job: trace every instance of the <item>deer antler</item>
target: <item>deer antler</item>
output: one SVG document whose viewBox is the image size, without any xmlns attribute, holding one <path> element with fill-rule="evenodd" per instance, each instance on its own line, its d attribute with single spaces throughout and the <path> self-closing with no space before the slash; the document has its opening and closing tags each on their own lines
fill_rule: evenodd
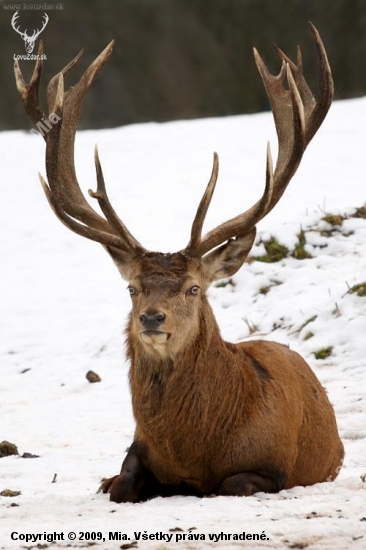
<svg viewBox="0 0 366 550">
<path fill-rule="evenodd" d="M 11 21 L 11 24 L 14 30 L 19 33 L 24 40 L 35 42 L 38 36 L 39 36 L 46 26 L 49 20 L 47 13 L 44 13 L 43 17 L 44 19 L 43 25 L 41 29 L 39 30 L 34 30 L 32 36 L 28 36 L 27 33 L 27 29 L 23 32 L 19 30 L 19 27 L 16 27 L 16 21 L 19 16 L 18 9 L 14 14 Z"/>
<path fill-rule="evenodd" d="M 19 34 L 20 34 L 23 39 L 27 36 L 26 34 L 26 30 L 25 32 L 20 31 L 19 27 L 16 27 L 16 21 L 19 16 L 18 9 L 14 14 L 11 21 L 11 24 L 14 30 Z"/>
<path fill-rule="evenodd" d="M 300 47 L 297 52 L 297 64 L 293 63 L 279 48 L 275 47 L 278 54 L 282 61 L 282 66 L 278 76 L 271 75 L 256 49 L 254 49 L 254 58 L 265 87 L 272 108 L 278 139 L 278 158 L 274 172 L 272 166 L 272 160 L 269 143 L 267 149 L 267 164 L 265 189 L 262 198 L 253 206 L 243 213 L 225 222 L 201 237 L 204 219 L 212 197 L 218 173 L 218 159 L 215 152 L 212 176 L 199 206 L 192 227 L 191 238 L 184 252 L 188 256 L 201 257 L 209 251 L 230 239 L 245 235 L 266 215 L 270 212 L 280 199 L 299 165 L 306 148 L 323 121 L 330 107 L 333 97 L 333 81 L 325 49 L 319 34 L 314 25 L 308 23 L 316 43 L 319 67 L 319 98 L 315 99 L 302 74 L 302 61 Z M 288 89 L 283 86 L 286 77 Z"/>
<path fill-rule="evenodd" d="M 282 68 L 277 76 L 272 75 L 255 49 L 254 57 L 272 107 L 278 139 L 279 151 L 274 171 L 269 143 L 267 149 L 267 161 L 265 190 L 260 200 L 245 212 L 223 223 L 202 237 L 202 230 L 206 214 L 214 191 L 218 173 L 218 158 L 215 152 L 211 177 L 196 214 L 192 227 L 190 241 L 182 253 L 188 256 L 201 257 L 224 242 L 251 233 L 257 222 L 270 212 L 280 199 L 299 165 L 305 150 L 326 116 L 333 98 L 333 82 L 324 46 L 315 27 L 310 22 L 310 28 L 316 42 L 319 66 L 319 98 L 315 99 L 303 76 L 301 53 L 298 47 L 296 65 L 276 46 L 277 53 L 282 60 Z M 47 99 L 50 115 L 56 116 L 58 123 L 53 125 L 44 137 L 46 141 L 46 167 L 48 183 L 40 176 L 42 185 L 51 206 L 62 222 L 74 232 L 103 244 L 118 265 L 146 252 L 142 246 L 131 234 L 112 208 L 107 195 L 97 150 L 95 156 L 98 186 L 96 192 L 90 192 L 91 196 L 97 199 L 105 218 L 96 213 L 83 196 L 76 177 L 74 162 L 74 146 L 75 136 L 84 98 L 93 81 L 110 56 L 114 45 L 112 41 L 87 69 L 76 85 L 65 92 L 63 78 L 81 58 L 82 51 L 50 81 L 47 91 Z M 42 68 L 43 45 L 40 41 L 37 60 L 30 82 L 26 85 L 17 61 L 14 68 L 18 90 L 29 118 L 36 126 L 45 116 L 39 104 L 39 86 Z M 288 89 L 283 86 L 286 77 Z"/>
<path fill-rule="evenodd" d="M 102 171 L 97 151 L 95 153 L 95 159 L 98 187 L 96 193 L 90 192 L 91 196 L 97 199 L 106 218 L 105 219 L 94 211 L 84 197 L 77 180 L 74 164 L 74 147 L 75 135 L 84 99 L 89 88 L 99 72 L 111 55 L 114 42 L 112 41 L 91 64 L 77 83 L 67 91 L 64 90 L 64 78 L 82 57 L 82 51 L 51 80 L 47 89 L 47 100 L 49 113 L 58 120 L 44 136 L 46 143 L 46 167 L 48 183 L 40 176 L 41 183 L 51 207 L 62 222 L 73 231 L 89 239 L 99 242 L 104 245 L 115 260 L 122 254 L 124 259 L 127 253 L 130 257 L 146 252 L 140 243 L 134 238 L 115 213 L 109 201 L 105 188 Z M 43 45 L 41 40 L 39 47 L 37 61 L 30 82 L 26 85 L 17 60 L 14 67 L 17 87 L 27 113 L 33 124 L 37 125 L 45 116 L 39 104 L 39 87 L 42 69 Z"/>
<path fill-rule="evenodd" d="M 42 28 L 39 30 L 34 30 L 34 32 L 31 38 L 35 41 L 37 38 L 39 36 L 46 26 L 48 22 L 49 18 L 47 14 L 45 12 L 44 15 L 44 20 Z"/>
</svg>

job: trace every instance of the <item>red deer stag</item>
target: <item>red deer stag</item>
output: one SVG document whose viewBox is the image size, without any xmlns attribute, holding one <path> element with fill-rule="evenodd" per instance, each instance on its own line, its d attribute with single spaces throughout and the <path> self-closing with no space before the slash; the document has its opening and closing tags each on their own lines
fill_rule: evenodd
<svg viewBox="0 0 366 550">
<path fill-rule="evenodd" d="M 303 76 L 300 49 L 295 64 L 280 49 L 276 49 L 283 66 L 277 76 L 271 75 L 255 49 L 254 57 L 272 107 L 279 145 L 278 159 L 274 171 L 268 146 L 265 190 L 260 200 L 245 212 L 223 223 L 202 237 L 202 228 L 218 176 L 218 156 L 214 155 L 212 175 L 193 221 L 189 243 L 185 249 L 171 254 L 147 251 L 134 237 L 116 214 L 108 198 L 97 150 L 95 156 L 97 192 L 88 191 L 99 203 L 104 218 L 92 209 L 81 192 L 74 169 L 74 138 L 84 98 L 91 84 L 112 53 L 113 42 L 94 60 L 76 85 L 64 92 L 63 78 L 81 58 L 80 54 L 49 82 L 47 94 L 49 112 L 59 120 L 45 135 L 48 184 L 39 176 L 47 198 L 56 215 L 71 231 L 102 244 L 112 258 L 128 286 L 132 301 L 132 309 L 126 331 L 133 408 L 136 424 L 134 440 L 124 460 L 120 474 L 104 481 L 100 489 L 116 502 L 138 502 L 160 495 L 188 494 L 193 495 L 251 495 L 259 491 L 275 492 L 298 485 L 304 486 L 335 479 L 339 471 L 344 452 L 338 433 L 333 409 L 323 388 L 308 365 L 297 353 L 278 343 L 252 340 L 234 345 L 223 340 L 205 293 L 212 282 L 236 273 L 248 255 L 256 235 L 256 225 L 278 202 L 299 165 L 304 151 L 325 118 L 333 98 L 333 82 L 324 46 L 316 29 L 310 24 L 317 49 L 319 68 L 319 93 L 316 101 Z M 17 87 L 29 117 L 36 126 L 45 116 L 39 105 L 38 93 L 42 63 L 38 60 L 29 84 L 25 83 L 17 62 L 15 68 Z"/>
</svg>

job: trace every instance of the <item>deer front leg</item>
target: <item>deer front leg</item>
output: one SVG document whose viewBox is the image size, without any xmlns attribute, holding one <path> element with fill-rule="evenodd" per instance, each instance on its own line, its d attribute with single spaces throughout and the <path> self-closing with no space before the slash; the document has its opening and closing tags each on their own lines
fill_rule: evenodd
<svg viewBox="0 0 366 550">
<path fill-rule="evenodd" d="M 217 494 L 221 496 L 250 496 L 258 492 L 275 493 L 280 491 L 284 487 L 287 477 L 287 476 L 282 473 L 275 472 L 270 474 L 265 474 L 253 472 L 244 472 L 229 477 L 224 480 L 218 490 Z"/>
<path fill-rule="evenodd" d="M 138 453 L 138 446 L 133 442 L 123 462 L 120 474 L 107 479 L 101 485 L 98 492 L 109 493 L 111 501 L 119 503 L 126 502 L 130 502 L 134 503 L 147 500 L 158 495 L 157 482 L 153 475 L 144 465 Z"/>
</svg>

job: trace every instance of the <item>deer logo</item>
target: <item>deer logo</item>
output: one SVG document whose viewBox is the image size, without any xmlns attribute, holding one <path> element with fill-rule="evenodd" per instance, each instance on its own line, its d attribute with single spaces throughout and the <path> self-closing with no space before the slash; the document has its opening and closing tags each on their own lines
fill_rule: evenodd
<svg viewBox="0 0 366 550">
<path fill-rule="evenodd" d="M 43 27 L 39 30 L 34 30 L 33 35 L 28 37 L 27 33 L 27 29 L 23 32 L 20 31 L 19 27 L 16 26 L 17 20 L 19 16 L 18 11 L 16 11 L 12 18 L 11 24 L 13 28 L 16 32 L 20 34 L 25 43 L 25 48 L 27 53 L 30 54 L 32 53 L 37 39 L 46 26 L 48 22 L 49 18 L 46 12 L 43 17 Z"/>
</svg>

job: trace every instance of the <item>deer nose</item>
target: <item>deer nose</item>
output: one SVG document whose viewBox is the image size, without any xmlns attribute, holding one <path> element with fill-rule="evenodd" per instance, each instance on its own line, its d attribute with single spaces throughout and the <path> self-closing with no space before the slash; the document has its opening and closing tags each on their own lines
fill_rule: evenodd
<svg viewBox="0 0 366 550">
<path fill-rule="evenodd" d="M 164 323 L 165 319 L 165 314 L 161 312 L 157 312 L 153 314 L 149 314 L 145 312 L 141 314 L 140 313 L 139 319 L 140 323 L 144 328 L 146 330 L 156 330 Z"/>
</svg>

